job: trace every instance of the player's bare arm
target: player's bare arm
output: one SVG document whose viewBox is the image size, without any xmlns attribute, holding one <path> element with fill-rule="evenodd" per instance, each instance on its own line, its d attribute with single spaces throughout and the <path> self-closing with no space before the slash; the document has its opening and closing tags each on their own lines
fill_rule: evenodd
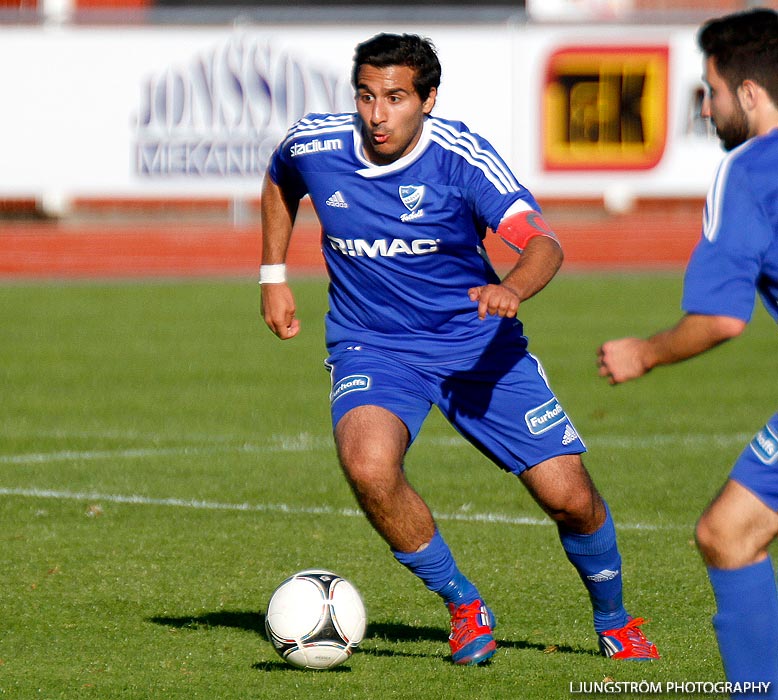
<svg viewBox="0 0 778 700">
<path fill-rule="evenodd" d="M 543 289 L 555 275 L 563 262 L 563 252 L 557 240 L 551 236 L 541 235 L 532 238 L 526 245 L 517 263 L 504 278 L 499 285 L 491 284 L 472 288 L 467 292 L 471 301 L 478 302 L 478 315 L 482 320 L 487 314 L 511 318 L 515 317 L 522 302 L 530 298 Z"/>
<path fill-rule="evenodd" d="M 261 199 L 261 215 L 263 239 L 262 246 L 262 266 L 282 266 L 285 261 L 299 202 L 289 200 L 278 185 L 266 176 Z M 296 316 L 296 307 L 293 294 L 285 279 L 285 275 L 281 275 L 269 282 L 263 281 L 261 285 L 261 312 L 265 322 L 272 332 L 283 340 L 294 337 L 300 331 L 300 323 Z"/>
<path fill-rule="evenodd" d="M 687 314 L 673 327 L 657 333 L 646 339 L 628 337 L 606 342 L 598 350 L 599 376 L 606 378 L 613 385 L 625 382 L 642 376 L 658 365 L 673 364 L 703 353 L 727 340 L 739 335 L 746 327 L 746 321 L 732 317 L 695 314 Z"/>
</svg>

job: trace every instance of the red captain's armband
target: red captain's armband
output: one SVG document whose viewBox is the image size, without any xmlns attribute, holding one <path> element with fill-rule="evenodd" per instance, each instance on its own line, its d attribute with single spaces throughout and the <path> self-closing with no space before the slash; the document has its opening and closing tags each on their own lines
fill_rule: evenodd
<svg viewBox="0 0 778 700">
<path fill-rule="evenodd" d="M 511 247 L 521 254 L 530 240 L 537 236 L 544 236 L 557 240 L 556 236 L 538 212 L 533 210 L 527 210 L 510 215 L 502 220 L 497 229 L 496 233 Z"/>
</svg>

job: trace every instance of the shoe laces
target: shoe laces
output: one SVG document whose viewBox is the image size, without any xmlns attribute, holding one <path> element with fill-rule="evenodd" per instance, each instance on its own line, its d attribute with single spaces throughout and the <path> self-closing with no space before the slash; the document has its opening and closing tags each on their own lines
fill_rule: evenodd
<svg viewBox="0 0 778 700">
<path fill-rule="evenodd" d="M 457 647 L 462 647 L 475 638 L 484 634 L 490 634 L 491 630 L 488 621 L 488 615 L 481 600 L 477 599 L 471 603 L 462 605 L 450 604 L 449 609 L 451 613 L 451 634 L 449 638 Z"/>
<path fill-rule="evenodd" d="M 632 619 L 623 627 L 608 634 L 616 637 L 627 642 L 634 651 L 640 654 L 648 656 L 656 653 L 655 645 L 646 638 L 639 626 L 645 623 L 646 619 L 637 617 Z"/>
</svg>

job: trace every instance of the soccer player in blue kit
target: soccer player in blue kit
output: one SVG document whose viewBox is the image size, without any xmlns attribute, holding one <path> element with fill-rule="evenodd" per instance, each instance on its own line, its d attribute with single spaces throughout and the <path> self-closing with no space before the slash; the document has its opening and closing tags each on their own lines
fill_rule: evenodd
<svg viewBox="0 0 778 700">
<path fill-rule="evenodd" d="M 623 606 L 621 561 L 612 517 L 582 463 L 585 446 L 548 384 L 538 360 L 527 351 L 527 339 L 516 316 L 519 306 L 549 283 L 563 261 L 559 243 L 542 218 L 537 204 L 490 145 L 462 123 L 431 117 L 442 72 L 433 44 L 415 35 L 380 34 L 356 47 L 352 75 L 357 113 L 309 114 L 294 124 L 271 158 L 262 193 L 263 258 L 260 273 L 263 318 L 279 339 L 293 338 L 300 330 L 293 294 L 286 282 L 285 259 L 300 199 L 309 194 L 322 227 L 322 248 L 330 279 L 326 332 L 332 420 L 339 462 L 359 504 L 396 558 L 444 600 L 451 615 L 450 648 L 454 664 L 481 664 L 495 655 L 494 618 L 474 584 L 460 571 L 425 502 L 406 480 L 403 459 L 433 404 L 478 449 L 508 472 L 516 474 L 544 510 L 556 521 L 564 550 L 588 589 L 602 653 L 613 658 L 650 659 L 659 655 Z M 517 263 L 501 282 L 481 246 L 487 229 L 495 231 L 521 253 Z"/>
<path fill-rule="evenodd" d="M 740 334 L 751 319 L 757 293 L 774 319 L 778 320 L 778 13 L 763 9 L 725 16 L 704 24 L 697 37 L 704 56 L 704 80 L 709 90 L 703 104 L 703 115 L 712 119 L 727 154 L 720 163 L 705 204 L 702 235 L 687 265 L 682 304 L 685 314 L 675 326 L 645 339 L 626 338 L 605 342 L 599 350 L 599 374 L 615 385 L 641 376 L 655 367 L 692 358 Z M 771 682 L 769 693 L 756 696 L 778 698 L 778 595 L 768 547 L 778 534 L 778 412 L 769 419 L 738 458 L 725 485 L 701 517 L 696 528 L 696 538 L 709 575 L 717 605 L 713 622 L 727 678 L 731 682 Z"/>
</svg>

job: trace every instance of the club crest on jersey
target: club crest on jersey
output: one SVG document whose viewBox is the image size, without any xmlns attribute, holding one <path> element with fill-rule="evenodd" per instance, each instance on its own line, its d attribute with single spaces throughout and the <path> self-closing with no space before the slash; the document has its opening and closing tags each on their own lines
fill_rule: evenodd
<svg viewBox="0 0 778 700">
<path fill-rule="evenodd" d="M 420 218 L 424 215 L 423 209 L 420 208 L 425 192 L 425 185 L 403 185 L 399 187 L 399 195 L 402 202 L 409 211 L 400 217 L 401 221 L 405 222 Z"/>
</svg>

